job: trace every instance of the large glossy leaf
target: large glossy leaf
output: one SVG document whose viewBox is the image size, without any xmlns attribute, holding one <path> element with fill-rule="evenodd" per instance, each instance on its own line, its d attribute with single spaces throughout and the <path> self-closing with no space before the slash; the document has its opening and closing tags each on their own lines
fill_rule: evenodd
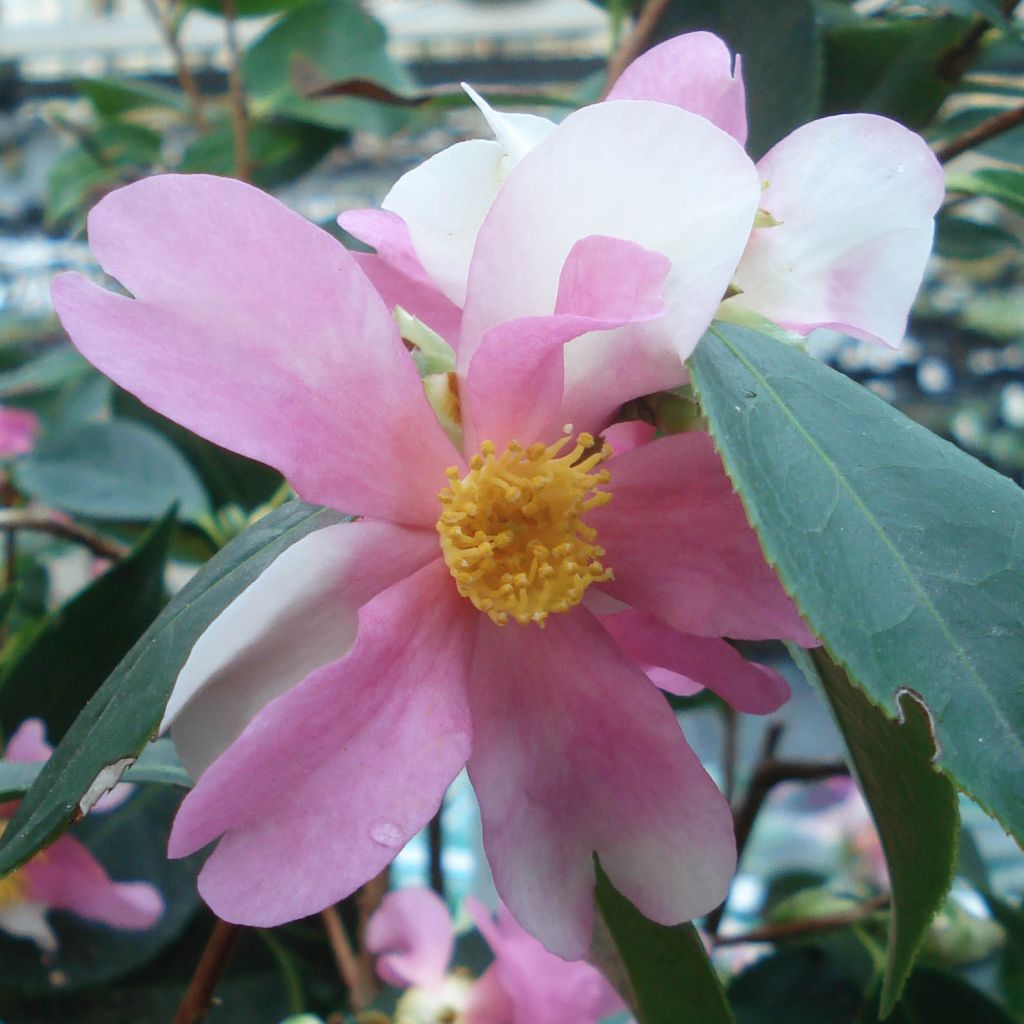
<svg viewBox="0 0 1024 1024">
<path fill-rule="evenodd" d="M 173 684 L 194 643 L 210 622 L 283 551 L 312 531 L 343 520 L 341 514 L 300 502 L 290 502 L 265 517 L 215 555 L 166 607 L 77 718 L 17 810 L 0 843 L 0 875 L 11 870 L 57 836 L 78 814 L 79 801 L 104 769 L 137 756 L 157 728 Z"/>
<path fill-rule="evenodd" d="M 1018 1020 L 1024 1019 L 1024 905 L 1014 905 L 987 892 L 985 898 L 993 916 L 1005 930 L 1005 945 L 999 956 L 998 977 L 1002 993 L 1014 1017 Z"/>
<path fill-rule="evenodd" d="M 89 518 L 128 521 L 145 521 L 161 517 L 171 504 L 177 504 L 182 520 L 195 521 L 210 513 L 209 500 L 194 470 L 175 447 L 154 431 L 138 423 L 115 419 L 106 422 L 85 424 L 49 436 L 16 464 L 16 477 L 19 488 L 28 495 L 71 514 Z"/>
<path fill-rule="evenodd" d="M 165 599 L 164 574 L 174 515 L 169 515 L 153 527 L 126 558 L 107 571 L 65 605 L 16 637 L 14 650 L 7 653 L 0 676 L 0 727 L 7 736 L 27 717 L 40 717 L 46 722 L 48 738 L 55 744 L 65 733 L 75 717 L 157 615 Z"/>
<path fill-rule="evenodd" d="M 737 325 L 715 324 L 690 360 L 694 383 L 719 450 L 769 559 L 815 633 L 871 701 L 897 717 L 897 693 L 906 688 L 918 694 L 929 710 L 940 753 L 939 765 L 1020 840 L 1024 837 L 1024 491 L 902 415 L 872 393 L 796 349 Z"/>
<path fill-rule="evenodd" d="M 956 858 L 959 819 L 956 793 L 950 781 L 933 767 L 935 744 L 927 712 L 908 690 L 898 697 L 902 721 L 891 720 L 852 685 L 844 672 L 820 649 L 810 655 L 794 647 L 792 652 L 803 670 L 823 691 L 844 739 L 862 791 L 878 829 L 886 859 L 892 894 L 886 973 L 881 999 L 883 1015 L 891 1011 L 908 977 L 929 924 L 942 905 L 953 878 Z"/>
<path fill-rule="evenodd" d="M 183 114 L 189 109 L 187 99 L 181 91 L 138 79 L 112 78 L 97 77 L 75 80 L 73 86 L 79 93 L 90 101 L 100 117 L 118 117 L 133 111 L 153 107 L 169 108 Z"/>
<path fill-rule="evenodd" d="M 597 903 L 635 1003 L 637 1024 L 735 1024 L 734 1018 L 696 928 L 691 923 L 668 928 L 651 922 L 614 888 L 598 864 L 596 895 Z"/>
<path fill-rule="evenodd" d="M 1021 171 L 1001 168 L 984 168 L 973 172 L 948 176 L 947 187 L 950 192 L 960 192 L 970 195 L 991 198 L 1002 203 L 1015 213 L 1024 215 L 1024 175 Z"/>
<path fill-rule="evenodd" d="M 310 0 L 288 12 L 247 50 L 242 67 L 248 89 L 264 108 L 296 119 L 339 129 L 359 128 L 386 134 L 408 121 L 408 112 L 392 106 L 352 97 L 311 100 L 300 94 L 292 80 L 296 58 L 314 67 L 326 83 L 361 77 L 401 93 L 414 89 L 412 79 L 387 55 L 385 30 L 353 0 Z"/>
<path fill-rule="evenodd" d="M 749 127 L 748 150 L 757 158 L 790 131 L 814 117 L 817 111 L 821 84 L 821 49 L 814 7 L 810 0 L 706 0 L 672 0 L 659 26 L 659 38 L 666 38 L 684 31 L 712 30 L 727 41 L 734 53 L 741 53 L 743 76 L 746 84 Z"/>
</svg>

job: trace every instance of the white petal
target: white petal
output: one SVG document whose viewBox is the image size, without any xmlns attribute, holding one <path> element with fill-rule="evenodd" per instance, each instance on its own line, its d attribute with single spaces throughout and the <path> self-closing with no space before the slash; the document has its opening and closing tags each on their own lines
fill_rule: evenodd
<svg viewBox="0 0 1024 1024">
<path fill-rule="evenodd" d="M 31 939 L 43 951 L 49 953 L 55 952 L 58 947 L 57 937 L 46 919 L 46 907 L 41 904 L 27 901 L 20 901 L 12 904 L 0 905 L 0 930 L 19 938 Z"/>
</svg>

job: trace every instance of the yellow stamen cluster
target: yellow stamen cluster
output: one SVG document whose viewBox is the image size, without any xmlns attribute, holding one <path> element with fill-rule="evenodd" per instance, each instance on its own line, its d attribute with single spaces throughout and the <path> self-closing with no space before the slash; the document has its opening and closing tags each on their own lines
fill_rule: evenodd
<svg viewBox="0 0 1024 1024">
<path fill-rule="evenodd" d="M 27 879 L 23 870 L 19 869 L 0 879 L 0 908 L 21 902 L 25 899 L 27 888 Z M 2 837 L 7 825 L 5 820 L 0 819 L 0 837 Z"/>
<path fill-rule="evenodd" d="M 444 509 L 437 523 L 443 554 L 460 593 L 500 626 L 513 619 L 522 624 L 535 623 L 542 626 L 551 612 L 565 612 L 580 602 L 589 584 L 614 578 L 612 572 L 600 562 L 606 552 L 595 544 L 596 531 L 581 520 L 588 511 L 611 501 L 611 492 L 596 490 L 610 481 L 608 470 L 592 471 L 612 454 L 610 448 L 582 432 L 571 451 L 564 451 L 571 441 L 568 436 L 549 446 L 537 442 L 525 449 L 513 440 L 500 455 L 488 440 L 470 462 L 470 471 L 461 480 L 457 467 L 447 469 L 449 485 L 438 494 Z"/>
</svg>

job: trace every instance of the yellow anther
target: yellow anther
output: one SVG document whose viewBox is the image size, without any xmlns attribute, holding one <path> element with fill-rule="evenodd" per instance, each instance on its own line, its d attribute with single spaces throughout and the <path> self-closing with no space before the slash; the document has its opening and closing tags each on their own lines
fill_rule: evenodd
<svg viewBox="0 0 1024 1024">
<path fill-rule="evenodd" d="M 27 895 L 28 881 L 24 869 L 17 869 L 0 880 L 0 909 L 18 903 L 23 902 Z M 2 837 L 8 823 L 0 818 L 0 837 Z M 38 856 L 46 856 L 45 853 Z"/>
<path fill-rule="evenodd" d="M 501 453 L 487 440 L 469 462 L 470 470 L 461 480 L 453 467 L 445 473 L 451 485 L 440 492 L 441 512 L 437 524 L 443 555 L 460 593 L 500 626 L 511 620 L 543 626 L 549 614 L 567 611 L 580 602 L 588 585 L 614 578 L 602 562 L 605 551 L 594 543 L 597 531 L 582 521 L 583 514 L 610 501 L 612 493 L 596 489 L 611 482 L 607 469 L 591 472 L 611 455 L 610 449 L 585 432 L 573 440 L 569 435 L 548 446 L 538 442 L 525 447 L 512 440 Z"/>
</svg>

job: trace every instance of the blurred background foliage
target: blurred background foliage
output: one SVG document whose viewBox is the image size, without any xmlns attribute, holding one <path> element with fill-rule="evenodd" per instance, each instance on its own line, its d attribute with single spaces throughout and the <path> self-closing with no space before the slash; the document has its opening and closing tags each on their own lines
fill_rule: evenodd
<svg viewBox="0 0 1024 1024">
<path fill-rule="evenodd" d="M 559 116 L 599 94 L 609 60 L 630 37 L 632 18 L 660 10 L 648 43 L 694 28 L 716 30 L 742 55 L 755 157 L 800 123 L 822 114 L 862 110 L 892 116 L 922 132 L 948 161 L 950 193 L 939 217 L 936 252 L 904 345 L 896 353 L 819 331 L 811 350 L 921 422 L 1018 482 L 1024 482 L 1024 25 L 1002 0 L 673 0 L 657 5 L 610 0 L 602 10 L 582 0 L 190 0 L 50 0 L 46 3 L 3 1 L 0 13 L 0 405 L 38 416 L 33 442 L 3 459 L 1 527 L 6 546 L 0 629 L 0 728 L 6 736 L 29 715 L 43 718 L 54 743 L 179 586 L 222 546 L 289 497 L 275 472 L 207 443 L 145 408 L 92 370 L 66 342 L 49 308 L 47 286 L 54 271 L 75 267 L 102 279 L 83 241 L 87 211 L 108 190 L 156 171 L 197 171 L 235 175 L 271 190 L 331 232 L 342 209 L 375 204 L 402 172 L 431 153 L 484 128 L 457 84 L 469 80 L 497 104 Z M 876 1020 L 886 920 L 886 878 L 872 870 L 871 822 L 832 787 L 840 741 L 813 693 L 792 673 L 796 695 L 776 723 L 738 722 L 711 696 L 678 702 L 689 739 L 738 804 L 778 757 L 819 767 L 819 775 L 766 787 L 714 956 L 739 1024 L 851 1024 Z M 33 946 L 0 935 L 0 1020 L 16 1024 L 71 1020 L 106 1024 L 171 1019 L 214 925 L 194 893 L 194 861 L 167 863 L 161 854 L 183 777 L 170 751 L 161 750 L 126 808 L 75 830 L 116 877 L 149 878 L 161 887 L 170 909 L 151 933 L 123 934 L 54 914 L 62 950 L 42 960 Z M 892 1020 L 902 1024 L 1024 1021 L 1024 867 L 1016 847 L 976 807 L 962 800 L 957 879 Z M 272 1022 L 305 1010 L 342 1020 L 371 1002 L 388 1011 L 395 995 L 376 992 L 358 940 L 374 893 L 347 900 L 337 918 L 354 951 L 318 918 L 272 931 L 244 931 L 209 1015 L 210 1022 Z M 472 795 L 457 785 L 436 825 L 395 863 L 394 880 L 445 885 L 453 900 L 482 884 Z M 686 417 L 686 396 L 649 405 L 666 426 Z M 20 793 L 11 773 L 0 777 L 0 796 Z M 465 962 L 479 969 L 480 948 L 468 940 Z M 781 663 L 782 652 L 765 647 L 756 656 Z"/>
</svg>

